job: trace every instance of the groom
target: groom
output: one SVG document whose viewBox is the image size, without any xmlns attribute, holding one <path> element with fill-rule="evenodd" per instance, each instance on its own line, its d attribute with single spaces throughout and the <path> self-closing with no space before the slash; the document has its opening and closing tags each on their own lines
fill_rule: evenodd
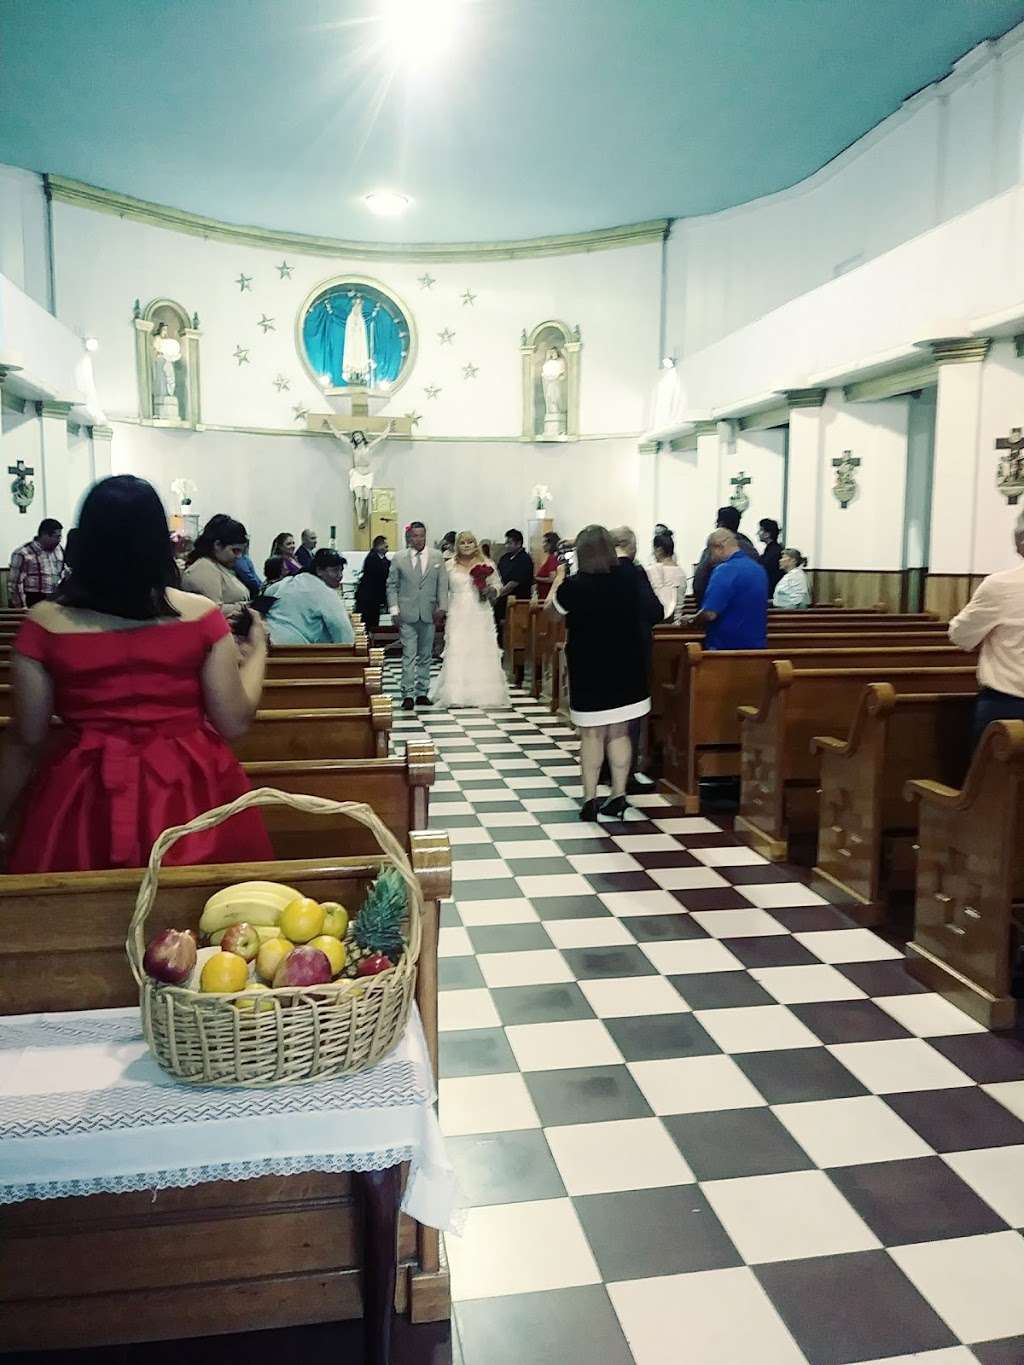
<svg viewBox="0 0 1024 1365">
<path fill-rule="evenodd" d="M 440 551 L 426 546 L 426 527 L 417 520 L 408 527 L 408 548 L 396 554 L 392 561 L 387 584 L 388 603 L 391 614 L 398 617 L 403 659 L 402 676 L 403 710 L 413 710 L 415 704 L 430 706 L 428 693 L 435 626 L 442 624 L 447 609 L 448 591 L 447 571 Z"/>
</svg>

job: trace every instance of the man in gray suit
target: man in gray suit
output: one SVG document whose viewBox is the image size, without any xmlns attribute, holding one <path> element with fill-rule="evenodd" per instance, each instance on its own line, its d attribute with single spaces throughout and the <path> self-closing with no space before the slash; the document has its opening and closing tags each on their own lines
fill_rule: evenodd
<svg viewBox="0 0 1024 1365">
<path fill-rule="evenodd" d="M 403 710 L 413 710 L 414 704 L 430 706 L 428 694 L 435 627 L 442 623 L 447 609 L 448 595 L 447 570 L 440 551 L 426 546 L 426 528 L 422 522 L 412 522 L 408 530 L 408 548 L 393 556 L 387 584 L 388 603 L 392 616 L 398 616 L 403 656 L 402 680 Z"/>
</svg>

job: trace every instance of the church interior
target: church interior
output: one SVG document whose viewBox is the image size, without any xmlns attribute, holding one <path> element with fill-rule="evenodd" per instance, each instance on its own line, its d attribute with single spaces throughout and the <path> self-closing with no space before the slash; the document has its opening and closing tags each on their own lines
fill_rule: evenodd
<svg viewBox="0 0 1024 1365">
<path fill-rule="evenodd" d="M 0 20 L 0 563 L 53 519 L 67 538 L 97 482 L 131 474 L 156 489 L 171 532 L 192 543 L 218 513 L 240 522 L 258 577 L 286 531 L 340 553 L 352 644 L 271 645 L 251 728 L 228 741 L 266 822 L 274 860 L 180 861 L 173 836 L 110 868 L 0 872 L 0 1352 L 44 1365 L 347 1359 L 374 1365 L 891 1365 L 1024 1365 L 1024 0 L 596 0 L 552 7 L 529 0 L 3 0 Z M 667 530 L 684 586 L 645 641 L 646 709 L 633 708 L 627 805 L 587 820 L 586 715 L 572 686 L 574 541 L 595 527 L 635 532 L 637 572 L 655 581 L 655 535 Z M 518 528 L 535 568 L 558 541 L 555 586 L 512 593 L 499 616 L 502 705 L 442 704 L 408 680 L 404 607 L 368 621 L 358 585 L 374 553 L 411 559 L 418 592 L 446 533 L 471 531 L 503 584 L 507 528 Z M 314 907 L 341 904 L 350 965 L 330 1012 L 308 979 L 265 976 L 268 1004 L 202 999 L 191 975 L 154 977 L 145 940 L 157 931 L 205 933 L 228 882 L 251 886 L 248 920 L 275 935 L 271 883 Z M 715 644 L 726 610 L 693 576 L 728 508 L 751 543 L 767 523 L 808 584 L 803 610 L 771 608 L 752 644 Z M 0 726 L 12 744 L 23 719 L 25 601 L 0 569 Z M 391 889 L 406 916 L 391 953 L 351 930 L 361 900 L 367 925 Z M 427 621 L 431 690 L 456 627 L 445 597 Z M 108 788 L 138 780 L 139 757 L 117 750 Z"/>
</svg>

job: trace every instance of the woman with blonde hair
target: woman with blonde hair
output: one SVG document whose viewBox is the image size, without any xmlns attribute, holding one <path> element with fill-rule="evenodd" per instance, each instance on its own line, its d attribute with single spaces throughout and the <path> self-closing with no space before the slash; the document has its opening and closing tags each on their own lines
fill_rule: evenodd
<svg viewBox="0 0 1024 1365">
<path fill-rule="evenodd" d="M 449 588 L 442 669 L 430 690 L 430 700 L 449 707 L 506 707 L 510 699 L 494 629 L 492 604 L 497 594 L 497 575 L 492 564 L 486 558 L 474 533 L 462 530 L 456 538 L 453 558 L 447 565 Z"/>
</svg>

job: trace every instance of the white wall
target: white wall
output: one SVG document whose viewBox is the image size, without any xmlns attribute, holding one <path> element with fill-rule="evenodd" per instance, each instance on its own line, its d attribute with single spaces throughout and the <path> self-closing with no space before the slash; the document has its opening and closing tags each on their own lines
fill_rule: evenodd
<svg viewBox="0 0 1024 1365">
<path fill-rule="evenodd" d="M 829 392 L 823 411 L 825 477 L 820 481 L 820 538 L 817 567 L 832 569 L 894 570 L 902 567 L 909 400 L 905 397 L 870 403 L 845 403 L 839 390 Z M 833 495 L 834 471 L 831 462 L 847 449 L 861 462 L 855 473 L 860 492 L 844 509 Z"/>
<path fill-rule="evenodd" d="M 1008 435 L 1012 427 L 1024 427 L 1024 361 L 1016 356 L 1013 341 L 1007 338 L 995 342 L 982 368 L 980 417 L 978 435 L 978 468 L 974 498 L 974 547 L 972 556 L 966 556 L 962 547 L 959 560 L 969 559 L 957 572 L 988 573 L 1020 564 L 1014 548 L 1013 532 L 1016 519 L 1024 508 L 1024 502 L 1012 507 L 996 487 L 995 479 L 999 456 L 994 441 Z M 964 510 L 965 527 L 970 514 L 969 500 Z"/>
<path fill-rule="evenodd" d="M 757 545 L 758 522 L 762 518 L 771 518 L 784 527 L 784 496 L 787 431 L 785 427 L 759 431 L 739 431 L 724 456 L 718 492 L 718 506 L 728 504 L 734 492 L 731 479 L 744 472 L 752 482 L 744 487 L 751 506 L 742 514 L 741 529 Z M 707 527 L 706 535 L 713 528 Z"/>
<path fill-rule="evenodd" d="M 904 516 L 904 540 L 903 567 L 912 568 L 927 566 L 929 553 L 936 411 L 936 389 L 932 387 L 910 396 L 908 411 L 907 468 Z"/>
<path fill-rule="evenodd" d="M 0 166 L 0 272 L 43 307 L 50 307 L 49 289 L 50 285 L 49 250 L 46 203 L 41 176 L 12 167 Z"/>
<path fill-rule="evenodd" d="M 948 78 L 916 94 L 898 111 L 812 177 L 792 189 L 722 213 L 676 222 L 668 248 L 667 344 L 677 356 L 690 355 L 788 301 L 926 231 L 1012 186 L 1020 177 L 1021 133 L 1024 116 L 1024 25 L 997 41 L 985 43 L 962 59 Z"/>
</svg>

